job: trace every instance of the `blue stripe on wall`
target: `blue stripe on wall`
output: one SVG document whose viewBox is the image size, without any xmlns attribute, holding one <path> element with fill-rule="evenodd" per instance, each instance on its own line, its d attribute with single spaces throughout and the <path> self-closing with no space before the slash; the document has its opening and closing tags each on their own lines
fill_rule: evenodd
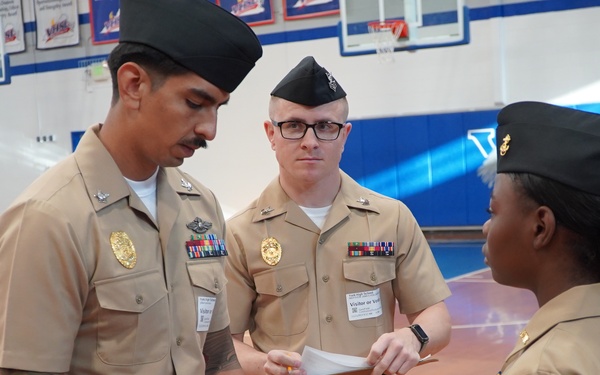
<svg viewBox="0 0 600 375">
<path fill-rule="evenodd" d="M 477 169 L 483 162 L 488 154 L 495 152 L 495 145 L 488 142 L 488 136 L 495 134 L 497 110 L 454 113 L 351 121 L 353 125 L 351 134 L 348 138 L 340 165 L 342 169 L 362 185 L 377 192 L 403 201 L 411 209 L 421 226 L 473 226 L 482 225 L 489 215 L 484 211 L 488 206 L 491 189 L 477 176 Z M 600 103 L 570 106 L 588 112 L 600 113 Z"/>
</svg>

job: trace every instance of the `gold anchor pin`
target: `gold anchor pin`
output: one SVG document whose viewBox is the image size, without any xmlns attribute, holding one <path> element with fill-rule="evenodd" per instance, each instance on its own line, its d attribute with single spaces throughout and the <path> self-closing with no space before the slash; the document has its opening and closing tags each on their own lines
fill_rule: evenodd
<svg viewBox="0 0 600 375">
<path fill-rule="evenodd" d="M 508 134 L 503 138 L 503 142 L 501 146 L 500 147 L 500 155 L 503 156 L 505 155 L 510 147 L 509 144 L 511 140 L 511 138 L 509 134 Z"/>
<path fill-rule="evenodd" d="M 529 340 L 529 336 L 527 332 L 524 330 L 519 333 L 519 336 L 524 346 L 525 345 L 526 345 Z"/>
</svg>

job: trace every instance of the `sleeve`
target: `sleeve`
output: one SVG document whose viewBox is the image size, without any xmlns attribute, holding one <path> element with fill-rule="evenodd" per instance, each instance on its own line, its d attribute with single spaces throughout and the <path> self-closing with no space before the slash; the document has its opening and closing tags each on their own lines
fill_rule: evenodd
<svg viewBox="0 0 600 375">
<path fill-rule="evenodd" d="M 232 222 L 228 222 L 226 234 L 226 243 L 228 251 L 225 268 L 225 273 L 228 280 L 228 307 L 230 315 L 230 327 L 232 335 L 242 333 L 251 328 L 252 323 L 251 318 L 252 305 L 257 296 L 253 279 L 249 273 L 245 251 L 242 240 L 234 231 L 235 226 Z"/>
<path fill-rule="evenodd" d="M 451 293 L 443 277 L 431 250 L 423 233 L 416 220 L 408 208 L 400 202 L 397 232 L 397 240 L 396 277 L 394 287 L 394 293 L 399 303 L 400 312 L 405 314 L 418 312 L 449 297 Z"/>
<path fill-rule="evenodd" d="M 83 260 L 78 251 L 79 243 L 69 223 L 59 211 L 46 202 L 28 201 L 11 208 L 0 217 L 0 300 L 2 304 L 0 311 L 0 367 L 25 369 L 33 371 L 62 373 L 69 370 L 75 339 L 81 322 L 83 305 L 88 292 L 88 283 Z"/>
</svg>

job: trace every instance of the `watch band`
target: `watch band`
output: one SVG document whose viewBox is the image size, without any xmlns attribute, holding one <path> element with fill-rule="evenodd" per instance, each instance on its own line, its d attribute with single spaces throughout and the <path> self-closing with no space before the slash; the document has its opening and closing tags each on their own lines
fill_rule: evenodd
<svg viewBox="0 0 600 375">
<path fill-rule="evenodd" d="M 429 338 L 428 336 L 422 328 L 418 324 L 414 324 L 409 326 L 409 327 L 413 333 L 417 338 L 421 345 L 419 352 L 420 354 L 424 349 L 429 342 Z"/>
</svg>

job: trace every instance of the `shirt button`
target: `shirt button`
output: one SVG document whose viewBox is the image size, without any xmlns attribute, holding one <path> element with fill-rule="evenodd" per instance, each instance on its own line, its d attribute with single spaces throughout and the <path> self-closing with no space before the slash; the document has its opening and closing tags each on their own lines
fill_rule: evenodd
<svg viewBox="0 0 600 375">
<path fill-rule="evenodd" d="M 176 344 L 177 346 L 181 346 L 182 342 L 182 339 L 181 338 L 177 338 L 176 340 Z"/>
<path fill-rule="evenodd" d="M 377 277 L 375 273 L 372 273 L 370 276 L 371 280 L 373 281 L 377 281 Z"/>
<path fill-rule="evenodd" d="M 322 280 L 326 283 L 329 281 L 330 277 L 328 275 L 324 275 L 322 278 Z"/>
<path fill-rule="evenodd" d="M 331 315 L 327 315 L 326 318 L 326 322 L 331 323 L 333 319 L 333 317 Z"/>
<path fill-rule="evenodd" d="M 276 290 L 278 292 L 282 292 L 283 288 L 281 285 L 277 285 Z"/>
<path fill-rule="evenodd" d="M 320 238 L 318 242 L 320 243 L 318 244 L 322 244 L 326 241 L 325 240 L 324 238 Z"/>
<path fill-rule="evenodd" d="M 139 295 L 137 296 L 136 297 L 136 303 L 138 304 L 142 304 L 143 302 L 143 297 Z"/>
<path fill-rule="evenodd" d="M 214 285 L 215 289 L 218 289 L 219 287 L 219 283 L 217 279 L 214 280 Z"/>
</svg>

